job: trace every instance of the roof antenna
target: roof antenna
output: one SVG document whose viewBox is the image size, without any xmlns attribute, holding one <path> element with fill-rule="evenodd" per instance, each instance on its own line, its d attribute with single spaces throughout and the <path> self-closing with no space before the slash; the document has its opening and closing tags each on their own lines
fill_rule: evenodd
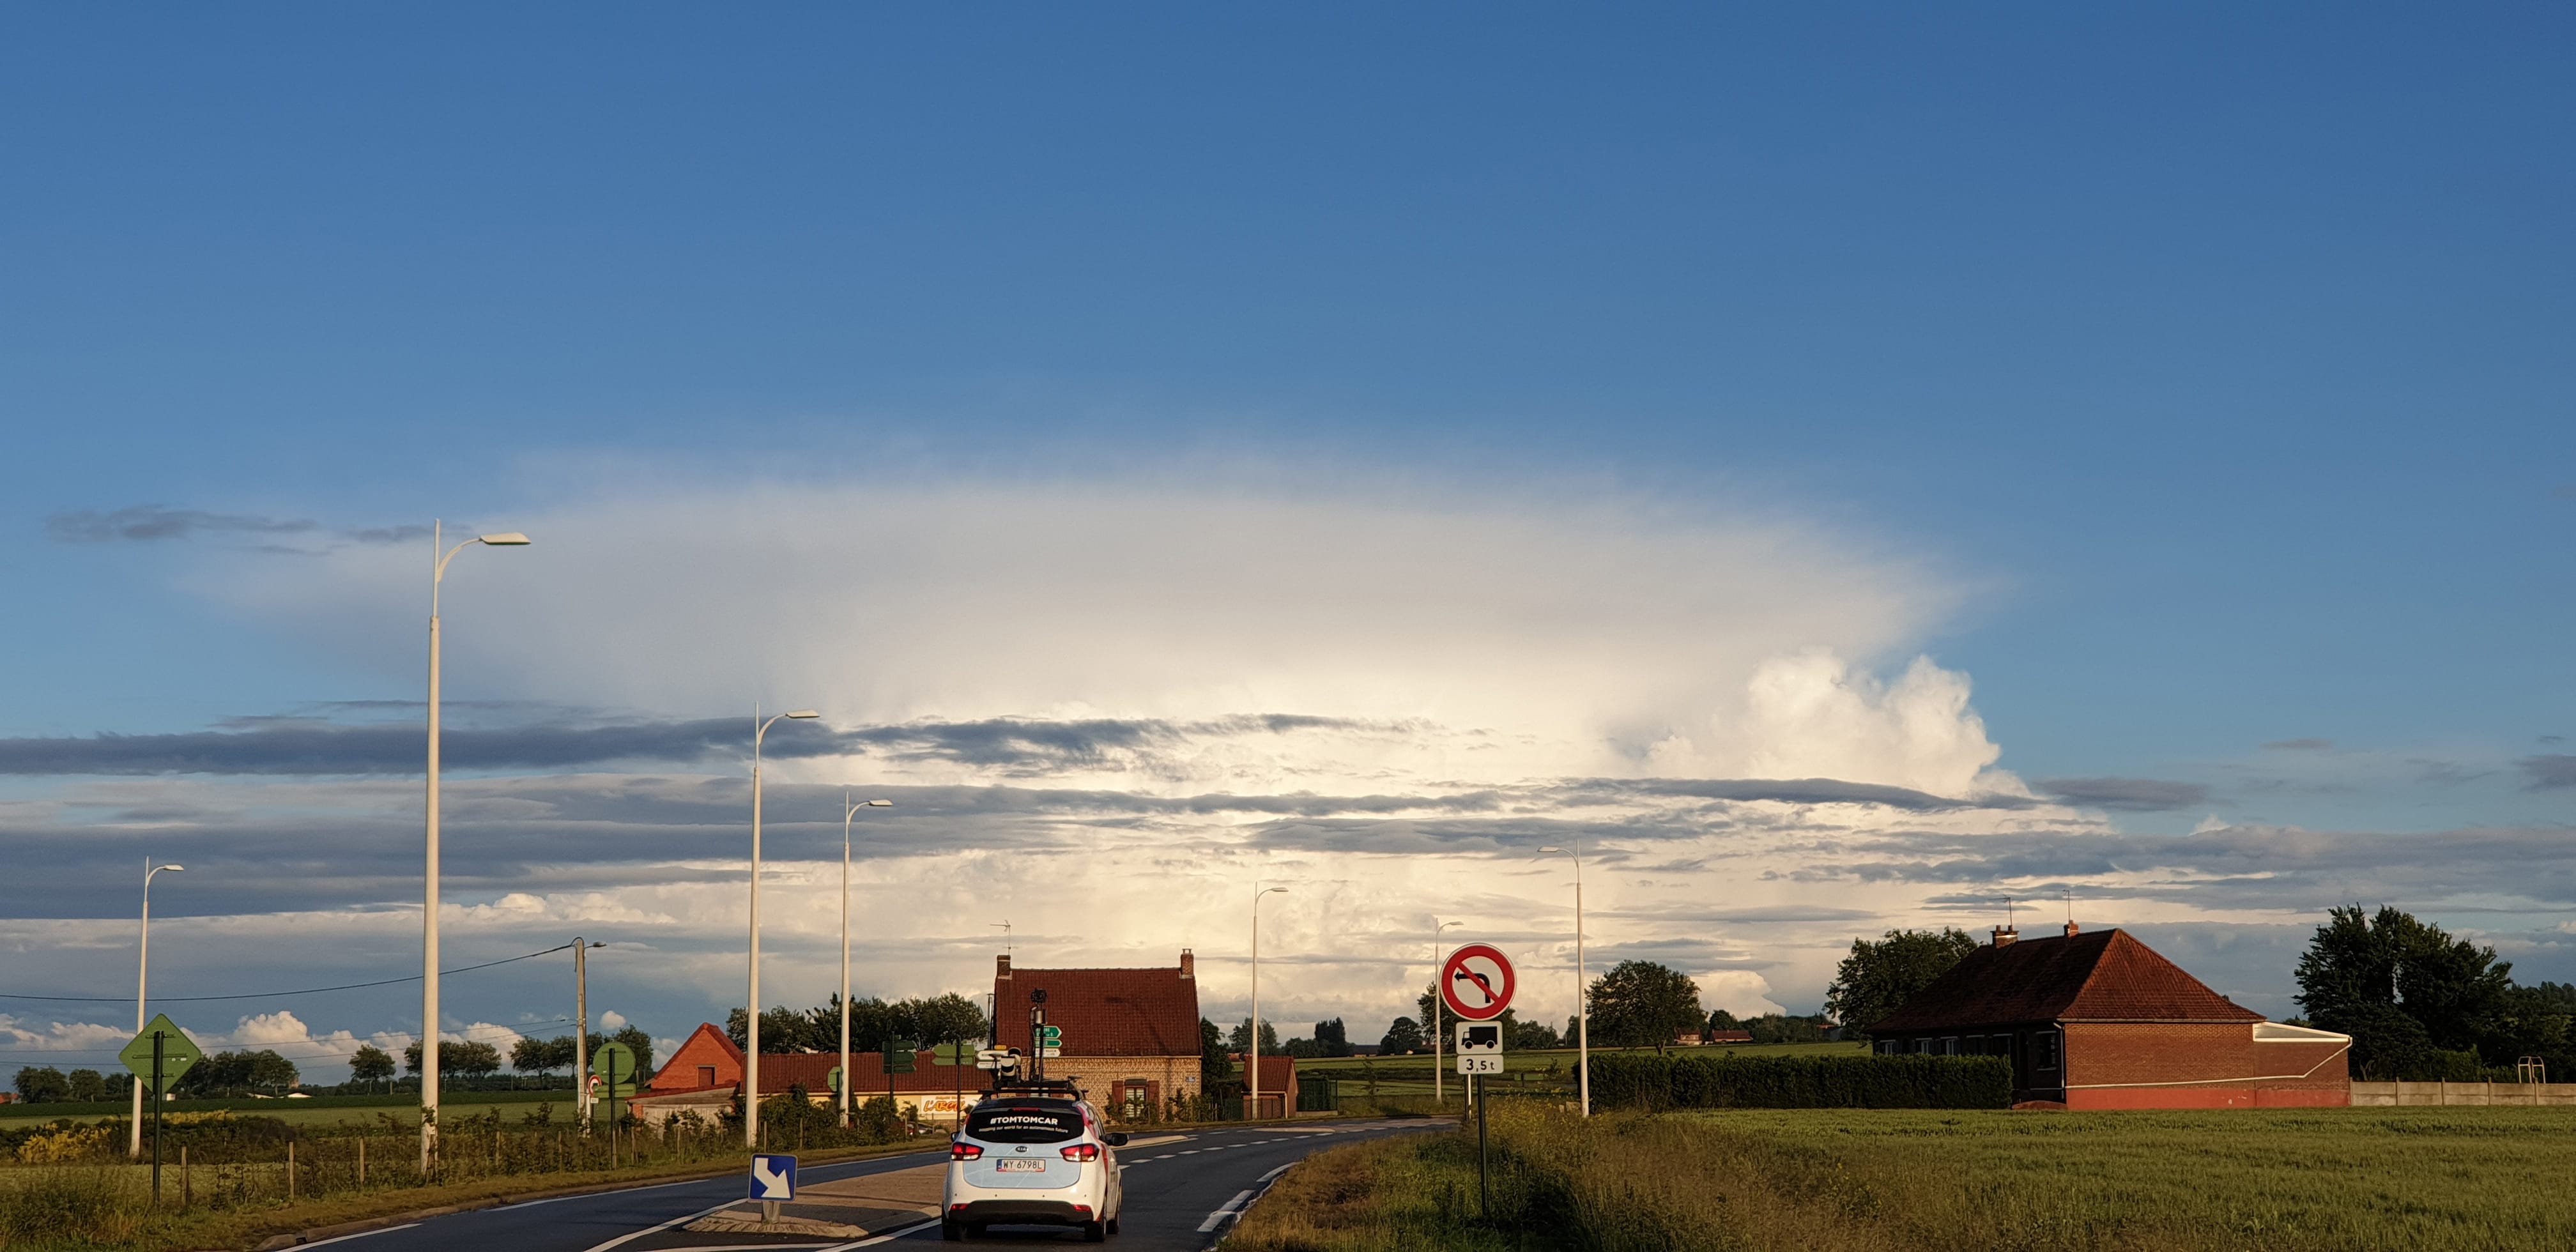
<svg viewBox="0 0 2576 1252">
<path fill-rule="evenodd" d="M 1014 951 L 1011 940 L 1012 922 L 1006 921 L 999 923 L 988 924 L 988 928 L 999 928 L 1005 931 L 1005 956 L 1011 955 Z"/>
<path fill-rule="evenodd" d="M 2071 886 L 2063 889 L 2067 918 L 2064 932 L 2066 936 L 2073 937 L 2079 933 L 2079 928 L 2072 918 L 2071 901 Z"/>
</svg>

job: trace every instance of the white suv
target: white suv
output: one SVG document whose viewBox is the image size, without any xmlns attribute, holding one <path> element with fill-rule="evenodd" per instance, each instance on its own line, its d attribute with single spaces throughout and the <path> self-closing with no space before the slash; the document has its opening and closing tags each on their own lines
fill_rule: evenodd
<svg viewBox="0 0 2576 1252">
<path fill-rule="evenodd" d="M 1031 1097 L 998 1092 L 975 1105 L 952 1142 L 950 1164 L 943 1189 L 942 1238 L 952 1241 L 983 1233 L 991 1225 L 1078 1226 L 1087 1241 L 1098 1242 L 1118 1232 L 1122 1195 L 1115 1149 L 1126 1144 L 1126 1135 L 1104 1131 L 1098 1114 L 1087 1102 L 1057 1095 Z"/>
</svg>

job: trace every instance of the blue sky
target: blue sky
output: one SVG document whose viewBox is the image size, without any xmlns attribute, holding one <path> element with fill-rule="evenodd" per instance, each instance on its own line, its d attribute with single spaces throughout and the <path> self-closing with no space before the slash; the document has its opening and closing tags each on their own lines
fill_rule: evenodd
<svg viewBox="0 0 2576 1252">
<path fill-rule="evenodd" d="M 28 608 L 0 617 L 0 737 L 179 733 L 341 701 L 417 699 L 416 638 L 326 644 L 234 581 L 264 540 L 472 518 L 497 526 L 630 492 L 1136 483 L 1243 476 L 1267 499 L 1436 496 L 1504 519 L 1612 500 L 1654 515 L 1761 519 L 1829 536 L 1838 557 L 1938 583 L 1884 629 L 1821 642 L 1882 677 L 1921 657 L 1968 679 L 2000 768 L 2023 780 L 2152 780 L 2199 796 L 2118 811 L 2124 833 L 2173 836 L 2213 823 L 2435 838 L 2465 830 L 2566 831 L 2568 746 L 2576 434 L 2565 350 L 2576 309 L 2565 11 L 1994 6 L 1963 15 L 1824 5 L 1770 13 L 1693 6 L 1578 15 L 1538 7 L 1297 10 L 769 7 L 754 13 L 635 5 L 586 8 L 17 10 L 0 21 L 0 284 L 1 572 Z M 885 705 L 885 717 L 1166 713 L 1091 693 L 979 692 Z M 203 523 L 183 539 L 80 543 L 81 519 L 139 506 L 316 525 L 302 533 Z M 607 684 L 545 692 L 552 705 L 707 718 L 736 710 Z M 506 700 L 530 691 L 461 665 L 451 694 Z M 22 771 L 0 794 L 41 800 L 69 783 Z M 1812 1004 L 1808 973 L 1771 989 Z M 102 878 L 97 916 L 127 907 Z"/>
</svg>

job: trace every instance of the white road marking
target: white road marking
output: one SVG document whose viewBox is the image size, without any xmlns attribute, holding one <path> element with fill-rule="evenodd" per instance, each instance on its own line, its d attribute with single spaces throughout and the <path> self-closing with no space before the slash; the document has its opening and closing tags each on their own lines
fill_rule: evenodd
<svg viewBox="0 0 2576 1252">
<path fill-rule="evenodd" d="M 1255 1182 L 1266 1184 L 1291 1168 L 1297 1162 L 1291 1162 L 1273 1169 L 1258 1178 Z"/>
<path fill-rule="evenodd" d="M 421 1223 L 415 1222 L 319 1240 L 297 1246 L 306 1247 L 315 1247 L 357 1239 L 417 1227 Z"/>
<path fill-rule="evenodd" d="M 1198 1233 L 1210 1233 L 1228 1220 L 1240 1215 L 1237 1210 L 1255 1193 L 1249 1189 L 1237 1193 L 1234 1197 L 1214 1211 L 1196 1228 Z"/>
<path fill-rule="evenodd" d="M 939 1225 L 941 1220 L 936 1218 L 858 1241 L 824 1247 L 820 1252 L 846 1252 L 851 1249 L 886 1243 L 913 1233 Z"/>
<path fill-rule="evenodd" d="M 657 1225 L 608 1240 L 588 1248 L 584 1252 L 606 1252 L 639 1238 L 673 1228 L 732 1207 L 742 1201 L 735 1199 L 728 1200 L 693 1213 L 686 1214 Z"/>
</svg>

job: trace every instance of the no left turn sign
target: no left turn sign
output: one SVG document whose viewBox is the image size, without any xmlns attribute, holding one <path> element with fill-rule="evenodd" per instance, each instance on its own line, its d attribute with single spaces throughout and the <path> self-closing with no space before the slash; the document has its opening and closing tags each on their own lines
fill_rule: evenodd
<svg viewBox="0 0 2576 1252">
<path fill-rule="evenodd" d="M 1513 967 L 1504 953 L 1488 944 L 1476 943 L 1459 946 L 1445 961 L 1439 977 L 1439 992 L 1449 1009 L 1463 1019 L 1480 1021 L 1498 1018 L 1509 1006 L 1516 982 Z"/>
</svg>

